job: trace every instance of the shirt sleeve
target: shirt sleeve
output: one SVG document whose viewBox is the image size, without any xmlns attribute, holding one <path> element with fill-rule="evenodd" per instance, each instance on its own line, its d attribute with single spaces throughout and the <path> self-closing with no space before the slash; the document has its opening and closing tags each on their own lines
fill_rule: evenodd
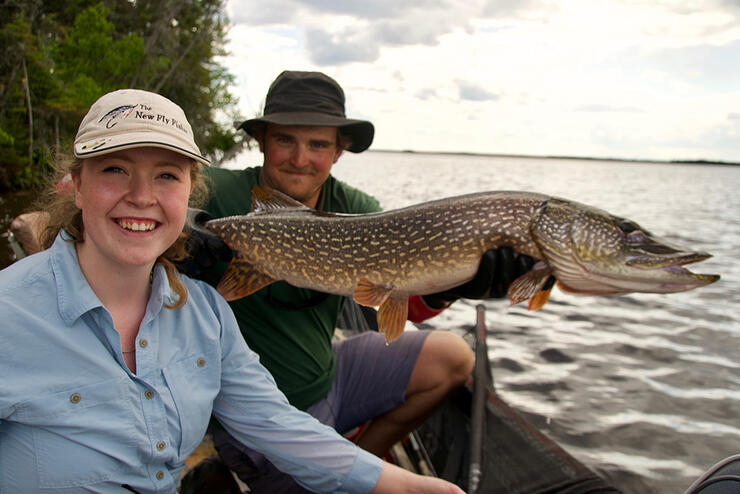
<svg viewBox="0 0 740 494">
<path fill-rule="evenodd" d="M 435 316 L 446 310 L 446 308 L 436 309 L 431 308 L 426 304 L 421 296 L 415 295 L 409 296 L 408 309 L 408 315 L 407 319 L 412 322 L 419 323 Z"/>
<path fill-rule="evenodd" d="M 294 477 L 297 482 L 307 488 L 319 492 L 356 493 L 370 492 L 377 482 L 382 466 L 382 461 L 339 435 L 335 430 L 321 423 L 309 414 L 300 411 L 290 405 L 285 397 L 277 388 L 273 378 L 259 362 L 258 356 L 248 348 L 239 331 L 233 315 L 225 301 L 217 301 L 222 320 L 222 366 L 221 389 L 214 402 L 213 414 L 230 434 L 245 445 L 265 455 L 276 467 Z"/>
</svg>

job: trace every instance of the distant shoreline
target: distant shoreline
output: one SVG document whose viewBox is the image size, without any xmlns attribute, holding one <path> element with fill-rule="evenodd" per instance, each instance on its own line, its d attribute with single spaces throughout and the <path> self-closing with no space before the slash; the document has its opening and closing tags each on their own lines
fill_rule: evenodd
<svg viewBox="0 0 740 494">
<path fill-rule="evenodd" d="M 392 153 L 430 155 L 450 155 L 473 156 L 506 158 L 547 159 L 561 159 L 591 161 L 603 161 L 633 163 L 679 164 L 696 165 L 709 165 L 740 166 L 740 162 L 717 161 L 700 159 L 694 160 L 665 160 L 643 159 L 611 158 L 592 157 L 557 155 L 534 155 L 512 154 L 488 153 L 479 153 L 459 151 L 432 151 L 398 150 L 369 149 L 365 152 L 376 153 Z"/>
</svg>

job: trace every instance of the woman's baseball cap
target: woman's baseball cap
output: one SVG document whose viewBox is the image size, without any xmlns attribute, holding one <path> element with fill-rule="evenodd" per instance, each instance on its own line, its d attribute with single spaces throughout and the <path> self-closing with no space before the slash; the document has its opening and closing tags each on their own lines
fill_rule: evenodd
<svg viewBox="0 0 740 494">
<path fill-rule="evenodd" d="M 351 139 L 352 143 L 348 150 L 357 153 L 364 151 L 371 145 L 374 135 L 374 127 L 372 122 L 345 118 L 345 96 L 341 87 L 334 79 L 320 72 L 283 71 L 271 85 L 266 96 L 264 113 L 262 117 L 246 120 L 238 126 L 254 138 L 261 123 L 270 123 L 282 125 L 316 126 L 339 127 L 343 133 Z"/>
<path fill-rule="evenodd" d="M 135 89 L 122 89 L 105 94 L 92 105 L 80 124 L 74 142 L 74 155 L 79 158 L 95 157 L 116 151 L 133 148 L 149 146 L 169 149 L 194 159 L 206 166 L 211 164 L 201 153 L 194 140 L 192 129 L 181 107 L 161 95 L 147 91 Z"/>
</svg>

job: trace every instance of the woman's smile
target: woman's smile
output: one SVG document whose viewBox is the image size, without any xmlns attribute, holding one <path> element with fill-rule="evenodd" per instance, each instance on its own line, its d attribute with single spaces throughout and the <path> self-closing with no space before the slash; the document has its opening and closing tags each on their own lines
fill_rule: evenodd
<svg viewBox="0 0 740 494">
<path fill-rule="evenodd" d="M 154 230 L 159 224 L 157 221 L 144 219 L 138 219 L 122 218 L 116 220 L 116 221 L 120 227 L 126 230 L 136 232 L 148 232 Z"/>
</svg>

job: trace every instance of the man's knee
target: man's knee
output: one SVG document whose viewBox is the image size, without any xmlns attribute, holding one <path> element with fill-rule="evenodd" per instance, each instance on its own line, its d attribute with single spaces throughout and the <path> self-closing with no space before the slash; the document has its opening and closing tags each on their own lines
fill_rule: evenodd
<svg viewBox="0 0 740 494">
<path fill-rule="evenodd" d="M 436 381 L 436 385 L 441 385 L 451 388 L 464 384 L 472 371 L 474 363 L 474 355 L 469 345 L 459 336 L 453 333 L 445 331 L 435 331 L 430 333 L 421 349 L 417 362 L 418 369 L 413 370 L 420 379 Z"/>
<path fill-rule="evenodd" d="M 474 353 L 466 341 L 460 335 L 445 331 L 439 332 L 439 344 L 443 350 L 447 358 L 441 360 L 447 364 L 451 377 L 457 385 L 463 385 L 472 372 L 474 365 Z"/>
</svg>

